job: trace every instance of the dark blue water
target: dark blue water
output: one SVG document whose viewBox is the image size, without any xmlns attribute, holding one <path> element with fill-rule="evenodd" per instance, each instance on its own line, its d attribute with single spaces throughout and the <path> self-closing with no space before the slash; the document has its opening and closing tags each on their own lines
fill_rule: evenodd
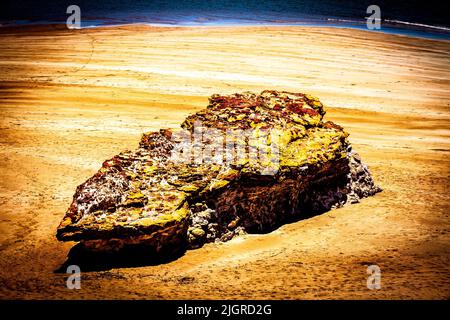
<svg viewBox="0 0 450 320">
<path fill-rule="evenodd" d="M 128 1 L 124 0 L 63 0 L 59 1 L 19 0 L 0 0 L 2 7 L 0 11 L 0 24 L 7 25 L 37 23 L 65 23 L 68 16 L 65 9 L 73 3 L 81 7 L 81 26 L 86 27 L 140 23 L 159 25 L 188 26 L 207 25 L 298 25 L 344 27 L 366 29 L 367 6 L 377 4 L 381 9 L 382 27 L 381 32 L 395 33 L 421 37 L 450 39 L 450 11 L 445 4 L 446 1 L 406 1 L 384 0 L 359 1 L 345 0 L 305 0 L 263 1 L 259 0 L 233 1 L 226 0 L 220 1 L 179 0 L 175 1 L 147 0 Z"/>
</svg>

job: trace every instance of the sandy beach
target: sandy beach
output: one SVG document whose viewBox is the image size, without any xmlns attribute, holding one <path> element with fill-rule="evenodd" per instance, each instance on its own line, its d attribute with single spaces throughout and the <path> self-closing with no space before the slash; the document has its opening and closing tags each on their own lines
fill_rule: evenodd
<svg viewBox="0 0 450 320">
<path fill-rule="evenodd" d="M 309 27 L 218 27 L 169 28 L 132 25 L 73 30 L 60 26 L 0 28 L 0 299 L 382 299 L 450 299 L 450 201 L 449 197 L 450 159 L 450 41 L 425 39 L 348 29 Z M 55 237 L 56 228 L 70 203 L 76 187 L 96 172 L 103 161 L 124 150 L 136 148 L 142 133 L 166 127 L 177 127 L 187 115 L 206 106 L 208 96 L 214 93 L 226 94 L 248 90 L 261 92 L 264 88 L 309 93 L 320 98 L 327 111 L 326 118 L 343 126 L 350 134 L 349 138 L 384 191 L 357 204 L 283 226 L 269 234 L 244 236 L 222 244 L 209 244 L 200 249 L 188 251 L 178 259 L 162 264 L 143 266 L 109 266 L 106 270 L 82 272 L 82 290 L 69 290 L 66 286 L 67 274 L 54 272 L 64 263 L 73 243 L 59 243 Z M 367 265 L 379 264 L 382 274 L 382 289 L 370 290 L 366 287 Z"/>
</svg>

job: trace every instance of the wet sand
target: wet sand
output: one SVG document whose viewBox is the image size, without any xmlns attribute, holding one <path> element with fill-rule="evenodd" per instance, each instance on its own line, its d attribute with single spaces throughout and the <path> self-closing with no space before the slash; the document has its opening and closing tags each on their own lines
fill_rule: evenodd
<svg viewBox="0 0 450 320">
<path fill-rule="evenodd" d="M 348 29 L 288 27 L 161 28 L 134 26 L 72 30 L 51 26 L 0 29 L 0 299 L 114 299 L 119 298 L 142 299 L 403 299 L 450 299 L 449 163 L 450 159 L 450 42 L 414 38 Z M 100 271 L 82 272 L 82 290 L 66 289 L 66 274 L 53 272 L 64 263 L 73 243 L 59 243 L 55 237 L 55 231 L 69 204 L 76 187 L 97 171 L 103 161 L 123 150 L 136 148 L 142 133 L 165 127 L 176 127 L 186 115 L 206 106 L 209 94 L 274 89 L 309 93 L 319 97 L 326 106 L 326 118 L 344 126 L 350 134 L 350 140 L 384 191 L 361 202 L 308 219 L 285 225 L 270 234 L 245 236 L 223 244 L 210 244 L 167 263 L 143 266 L 106 266 Z M 382 274 L 382 290 L 370 290 L 366 288 L 367 265 L 379 264 Z"/>
</svg>

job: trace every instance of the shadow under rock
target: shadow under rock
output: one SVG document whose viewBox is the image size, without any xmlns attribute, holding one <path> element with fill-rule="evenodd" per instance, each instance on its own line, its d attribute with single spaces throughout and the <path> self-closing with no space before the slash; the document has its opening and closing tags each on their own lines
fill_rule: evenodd
<svg viewBox="0 0 450 320">
<path fill-rule="evenodd" d="M 115 268 L 126 268 L 152 266 L 168 263 L 177 259 L 184 255 L 187 248 L 183 247 L 175 251 L 163 252 L 157 252 L 146 246 L 127 246 L 117 251 L 112 252 L 110 251 L 93 251 L 86 247 L 81 243 L 77 243 L 69 252 L 66 261 L 57 269 L 53 272 L 58 273 L 66 273 L 69 265 L 78 265 L 83 272 L 96 271 L 106 271 Z"/>
</svg>

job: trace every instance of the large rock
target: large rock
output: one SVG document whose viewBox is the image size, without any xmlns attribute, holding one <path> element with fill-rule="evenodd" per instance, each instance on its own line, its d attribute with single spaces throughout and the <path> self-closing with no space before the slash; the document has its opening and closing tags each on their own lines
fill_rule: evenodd
<svg viewBox="0 0 450 320">
<path fill-rule="evenodd" d="M 78 187 L 71 204 L 57 231 L 57 239 L 80 241 L 92 249 L 118 249 L 130 244 L 147 245 L 157 252 L 187 246 L 194 248 L 212 241 L 226 241 L 239 234 L 269 231 L 288 221 L 296 220 L 329 210 L 374 194 L 380 190 L 374 183 L 367 168 L 352 150 L 343 128 L 331 122 L 323 122 L 325 112 L 319 99 L 304 94 L 272 91 L 263 91 L 259 96 L 249 92 L 227 96 L 212 95 L 208 107 L 185 119 L 178 131 L 162 130 L 144 135 L 137 150 L 124 152 L 106 161 L 96 174 Z"/>
</svg>

